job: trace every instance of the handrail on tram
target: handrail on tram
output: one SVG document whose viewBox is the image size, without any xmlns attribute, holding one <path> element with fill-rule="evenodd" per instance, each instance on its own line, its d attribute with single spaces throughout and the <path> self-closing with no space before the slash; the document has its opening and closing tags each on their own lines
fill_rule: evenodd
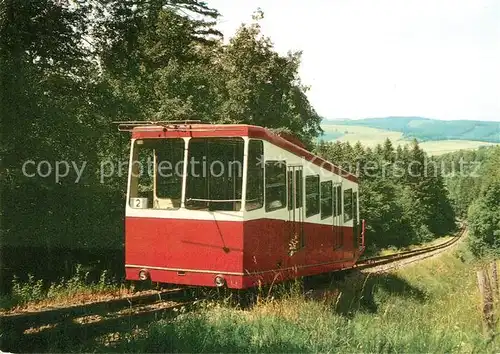
<svg viewBox="0 0 500 354">
<path fill-rule="evenodd" d="M 187 198 L 186 201 L 192 201 L 209 202 L 234 202 L 241 201 L 241 199 L 225 199 L 227 200 L 219 199 L 205 199 L 191 198 Z"/>
<path fill-rule="evenodd" d="M 204 123 L 200 120 L 168 120 L 166 121 L 113 121 L 112 124 L 118 124 L 118 131 L 130 131 L 137 127 L 156 126 L 162 126 L 168 128 L 171 126 L 187 125 L 198 124 L 212 124 L 210 123 Z"/>
</svg>

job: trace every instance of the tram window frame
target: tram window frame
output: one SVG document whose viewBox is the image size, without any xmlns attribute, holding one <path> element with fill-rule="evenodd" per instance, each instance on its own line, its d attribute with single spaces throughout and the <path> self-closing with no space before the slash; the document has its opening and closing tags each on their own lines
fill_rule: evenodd
<svg viewBox="0 0 500 354">
<path fill-rule="evenodd" d="M 320 175 L 308 175 L 305 179 L 305 195 L 306 217 L 309 218 L 314 216 L 320 214 Z M 313 200 L 313 202 L 310 201 Z"/>
<path fill-rule="evenodd" d="M 288 196 L 288 210 L 298 209 L 302 208 L 303 204 L 303 173 L 302 169 L 298 169 L 294 171 L 292 170 L 287 170 L 287 180 L 288 186 L 287 184 Z M 293 200 L 293 195 L 295 195 L 295 200 Z M 295 177 L 295 180 L 292 178 Z"/>
<path fill-rule="evenodd" d="M 170 138 L 168 139 L 138 139 L 134 141 L 132 156 L 133 160 L 131 170 L 129 194 L 129 206 L 134 209 L 178 210 L 181 206 L 182 188 L 182 177 L 177 176 L 173 173 L 167 173 L 167 176 L 163 175 L 163 170 L 167 167 L 167 171 L 173 169 L 177 162 L 183 164 L 184 160 L 184 139 L 180 138 Z M 179 150 L 175 153 L 182 151 L 178 159 L 171 161 L 175 155 L 172 149 Z M 141 205 L 140 199 L 147 198 L 147 204 L 145 207 Z M 167 159 L 158 160 L 166 152 Z M 177 182 L 177 188 L 170 187 Z M 164 162 L 168 162 L 169 166 L 164 166 Z M 169 186 L 166 193 L 165 186 Z"/>
<path fill-rule="evenodd" d="M 334 183 L 332 190 L 332 213 L 333 217 L 337 216 L 338 205 L 337 192 L 338 189 L 336 185 Z"/>
<path fill-rule="evenodd" d="M 185 141 L 180 138 L 169 138 L 168 141 L 172 143 L 168 151 L 155 150 L 156 161 L 155 162 L 155 174 L 156 178 L 155 195 L 155 200 L 170 199 L 178 199 L 179 206 L 176 209 L 180 207 L 180 203 L 182 195 L 182 186 L 183 180 L 182 175 L 175 174 L 175 170 L 178 163 L 183 166 L 184 162 L 185 146 Z M 177 189 L 164 191 L 167 186 L 171 188 L 172 184 L 173 185 L 177 185 Z M 159 161 L 164 153 L 168 159 L 166 160 Z M 164 175 L 163 171 L 165 167 L 167 167 L 168 175 Z M 162 165 L 167 162 L 167 166 Z M 175 163 L 171 163 L 172 159 Z M 177 159 L 173 160 L 175 156 Z"/>
<path fill-rule="evenodd" d="M 303 206 L 303 193 L 304 189 L 303 170 L 301 169 L 295 171 L 296 187 L 298 187 L 295 194 L 296 198 L 295 203 L 295 208 L 302 208 Z"/>
<path fill-rule="evenodd" d="M 344 203 L 344 223 L 347 222 L 351 221 L 353 218 L 353 192 L 352 188 L 350 188 L 344 190 L 344 197 L 343 195 Z M 349 206 L 350 203 L 350 208 Z"/>
<path fill-rule="evenodd" d="M 287 196 L 288 210 L 292 210 L 294 205 L 293 196 L 294 195 L 293 190 L 294 185 L 293 184 L 293 171 L 289 170 L 287 170 Z"/>
<path fill-rule="evenodd" d="M 189 210 L 212 211 L 241 211 L 243 176 L 242 172 L 244 160 L 244 139 L 239 137 L 201 137 L 189 139 L 187 160 L 188 164 L 186 177 L 185 208 Z M 218 162 L 219 169 L 214 171 L 215 162 Z"/>
<path fill-rule="evenodd" d="M 286 161 L 282 160 L 269 160 L 265 162 L 265 171 L 264 175 L 265 181 L 265 211 L 270 212 L 282 209 L 287 208 L 287 203 L 288 197 L 287 192 L 287 168 Z M 278 190 L 278 193 L 276 193 L 280 198 L 278 199 L 269 200 L 271 194 L 268 192 L 272 189 L 274 191 Z M 276 201 L 282 202 L 277 206 L 272 207 L 270 204 Z M 270 183 L 270 177 L 277 180 Z"/>
<path fill-rule="evenodd" d="M 337 213 L 333 216 L 338 216 L 342 215 L 343 211 L 342 188 L 341 184 L 336 187 L 337 191 Z"/>
<path fill-rule="evenodd" d="M 264 205 L 264 187 L 265 183 L 264 178 L 264 167 L 262 163 L 264 154 L 264 145 L 262 140 L 251 139 L 248 143 L 247 174 L 247 184 L 245 208 L 246 211 L 251 211 L 261 209 Z M 256 199 L 257 203 L 252 202 Z"/>
<path fill-rule="evenodd" d="M 353 215 L 354 223 L 358 224 L 359 222 L 359 214 L 358 210 L 359 202 L 359 198 L 358 191 L 353 191 Z"/>
<path fill-rule="evenodd" d="M 322 220 L 333 216 L 333 181 L 322 181 L 320 184 L 320 200 L 321 218 Z M 324 207 L 327 206 L 327 208 Z M 326 191 L 325 189 L 326 186 Z"/>
</svg>

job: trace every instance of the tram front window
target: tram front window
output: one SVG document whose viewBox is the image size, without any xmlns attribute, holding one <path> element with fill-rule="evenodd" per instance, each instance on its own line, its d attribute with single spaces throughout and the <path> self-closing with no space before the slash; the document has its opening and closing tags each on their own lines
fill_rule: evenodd
<svg viewBox="0 0 500 354">
<path fill-rule="evenodd" d="M 178 209 L 181 204 L 182 179 L 184 152 L 184 139 L 142 139 L 135 141 L 133 151 L 132 172 L 130 190 L 130 198 L 129 203 L 132 208 Z"/>
<path fill-rule="evenodd" d="M 244 140 L 241 138 L 193 138 L 189 140 L 188 157 L 188 162 L 186 186 L 186 196 L 185 205 L 187 209 L 204 210 L 237 211 L 241 210 L 243 170 Z"/>
</svg>

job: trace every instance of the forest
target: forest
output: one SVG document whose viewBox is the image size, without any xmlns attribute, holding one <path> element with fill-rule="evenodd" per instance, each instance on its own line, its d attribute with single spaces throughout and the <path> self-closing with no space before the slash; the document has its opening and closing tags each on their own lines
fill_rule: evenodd
<svg viewBox="0 0 500 354">
<path fill-rule="evenodd" d="M 388 138 L 383 145 L 378 145 L 373 149 L 365 147 L 359 142 L 352 146 L 347 142 L 320 142 L 316 147 L 316 153 L 342 166 L 348 171 L 356 173 L 360 178 L 360 212 L 367 221 L 367 238 L 372 251 L 382 247 L 401 247 L 425 242 L 454 231 L 458 220 L 467 222 L 469 229 L 468 245 L 471 250 L 477 257 L 499 258 L 500 252 L 500 147 L 483 147 L 477 150 L 463 150 L 434 157 L 430 157 L 420 148 L 416 139 L 409 145 L 395 147 Z"/>
<path fill-rule="evenodd" d="M 443 177 L 438 164 L 423 167 L 427 157 L 415 140 L 410 146 L 396 147 L 389 141 L 373 149 L 348 144 L 315 142 L 321 135 L 321 118 L 307 98 L 307 89 L 298 76 L 301 52 L 277 53 L 270 39 L 261 34 L 259 23 L 265 13 L 258 11 L 226 42 L 216 28 L 219 12 L 198 0 L 136 0 L 40 1 L 2 0 L 0 4 L 0 148 L 0 193 L 2 284 L 15 272 L 22 277 L 30 273 L 42 278 L 56 278 L 70 274 L 76 264 L 89 265 L 97 270 L 108 269 L 119 276 L 123 270 L 123 228 L 126 173 L 109 173 L 102 179 L 103 168 L 127 163 L 128 137 L 117 132 L 113 121 L 198 119 L 207 122 L 252 124 L 294 134 L 318 154 L 359 174 L 361 178 L 361 216 L 368 221 L 367 241 L 372 251 L 388 246 L 402 247 L 451 233 L 456 229 L 455 216 L 468 217 L 474 237 L 472 245 L 478 254 L 499 249 L 500 149 L 482 150 L 467 159 L 484 161 L 482 178 Z M 443 161 L 458 161 L 461 153 L 442 157 Z M 374 160 L 378 167 L 366 169 Z"/>
<path fill-rule="evenodd" d="M 58 277 L 71 273 L 76 262 L 120 274 L 123 270 L 123 214 L 127 173 L 112 173 L 104 168 L 123 166 L 128 160 L 128 136 L 119 133 L 112 121 L 196 119 L 207 122 L 254 124 L 291 132 L 308 144 L 320 133 L 320 118 L 307 99 L 307 87 L 302 84 L 298 75 L 301 52 L 278 55 L 269 39 L 261 35 L 259 23 L 264 13 L 258 11 L 226 42 L 215 28 L 219 13 L 199 0 L 63 1 L 44 0 L 36 1 L 2 0 L 0 4 L 0 92 L 1 132 L 0 153 L 2 157 L 1 178 L 1 244 L 3 276 L 10 276 L 15 270 L 21 277 L 33 272 L 37 277 Z M 57 169 L 64 177 L 54 177 Z"/>
<path fill-rule="evenodd" d="M 468 243 L 472 252 L 478 257 L 484 257 L 496 259 L 500 256 L 500 146 L 481 148 L 475 151 L 459 151 L 441 156 L 440 160 L 456 172 L 461 171 L 463 173 L 449 173 L 445 179 L 450 198 L 458 216 L 468 221 L 469 225 L 469 232 Z"/>
<path fill-rule="evenodd" d="M 455 230 L 455 213 L 445 187 L 440 165 L 431 162 L 416 140 L 409 145 L 395 147 L 388 138 L 383 145 L 377 145 L 374 149 L 366 148 L 359 142 L 352 146 L 347 142 L 320 142 L 316 148 L 317 154 L 337 163 L 345 169 L 358 175 L 360 179 L 360 213 L 367 222 L 367 238 L 372 249 L 391 246 L 400 247 L 427 242 L 439 236 L 447 235 Z"/>
</svg>

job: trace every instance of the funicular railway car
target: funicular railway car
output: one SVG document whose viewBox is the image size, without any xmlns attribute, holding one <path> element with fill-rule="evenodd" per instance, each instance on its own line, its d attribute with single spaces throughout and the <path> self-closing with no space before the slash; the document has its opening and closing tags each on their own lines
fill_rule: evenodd
<svg viewBox="0 0 500 354">
<path fill-rule="evenodd" d="M 364 250 L 364 223 L 359 220 L 358 186 L 357 177 L 310 153 L 297 139 L 277 135 L 262 127 L 246 125 L 219 125 L 185 121 L 181 122 L 121 122 L 118 130 L 131 132 L 131 145 L 125 221 L 125 266 L 127 280 L 150 280 L 155 282 L 203 286 L 223 286 L 239 289 L 274 283 L 293 278 L 333 271 L 353 266 Z"/>
</svg>

